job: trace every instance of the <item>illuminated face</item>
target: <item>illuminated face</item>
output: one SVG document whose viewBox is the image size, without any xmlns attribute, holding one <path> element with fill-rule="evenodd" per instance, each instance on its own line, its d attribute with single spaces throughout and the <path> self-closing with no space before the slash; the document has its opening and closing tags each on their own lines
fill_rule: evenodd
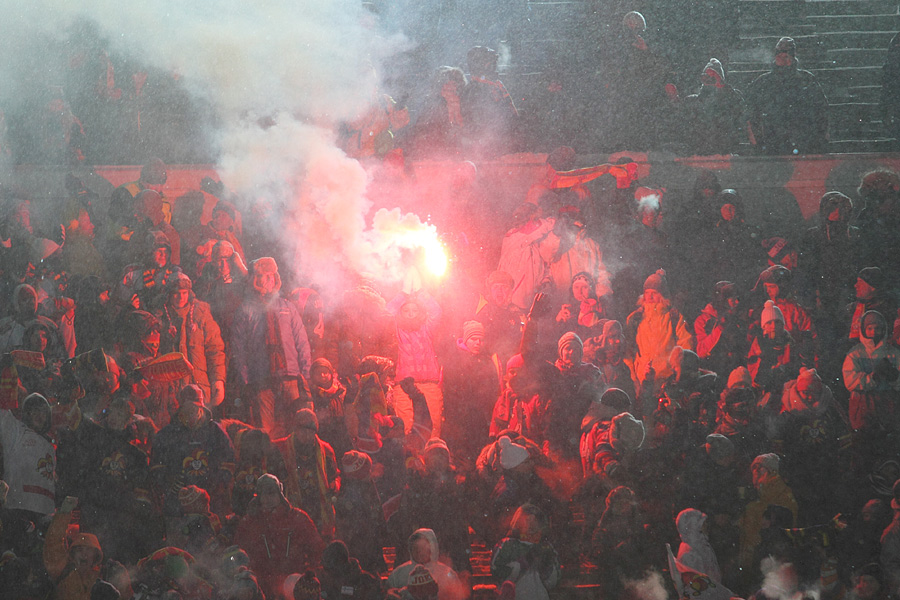
<svg viewBox="0 0 900 600">
<path fill-rule="evenodd" d="M 865 323 L 864 336 L 869 339 L 880 339 L 884 337 L 885 333 L 885 328 L 883 324 L 876 319 L 870 319 Z"/>
<path fill-rule="evenodd" d="M 270 294 L 274 292 L 277 284 L 276 275 L 273 273 L 268 273 L 258 272 L 254 274 L 254 287 L 264 295 Z"/>
<path fill-rule="evenodd" d="M 659 291 L 654 289 L 649 288 L 644 291 L 643 296 L 643 300 L 645 304 L 656 304 L 661 303 L 664 299 L 662 295 Z"/>
<path fill-rule="evenodd" d="M 267 488 L 257 493 L 257 497 L 259 500 L 261 508 L 266 512 L 270 512 L 279 506 L 281 502 L 281 495 L 274 489 Z"/>
<path fill-rule="evenodd" d="M 778 334 L 782 333 L 784 330 L 784 324 L 780 320 L 774 319 L 769 321 L 763 325 L 763 333 L 767 338 L 772 339 Z"/>
<path fill-rule="evenodd" d="M 855 290 L 856 298 L 862 300 L 867 300 L 871 298 L 874 294 L 875 288 L 860 278 L 857 279 L 855 286 Z"/>
<path fill-rule="evenodd" d="M 151 257 L 153 263 L 156 267 L 161 268 L 165 267 L 168 263 L 169 252 L 167 248 L 163 247 L 159 247 L 154 250 Z"/>
<path fill-rule="evenodd" d="M 188 303 L 190 299 L 190 290 L 186 289 L 176 289 L 171 295 L 171 302 L 173 307 L 177 309 L 184 308 Z"/>
<path fill-rule="evenodd" d="M 752 480 L 754 487 L 758 488 L 764 483 L 771 473 L 769 469 L 759 464 L 751 466 Z"/>
<path fill-rule="evenodd" d="M 577 301 L 582 302 L 587 301 L 590 297 L 590 287 L 587 281 L 583 278 L 577 278 L 572 284 L 572 292 L 573 296 Z"/>
<path fill-rule="evenodd" d="M 727 304 L 729 308 L 733 310 L 737 308 L 739 304 L 739 298 L 735 296 L 734 296 L 727 298 Z"/>
<path fill-rule="evenodd" d="M 199 404 L 191 403 L 184 403 L 179 409 L 179 415 L 184 424 L 190 427 L 196 426 L 202 418 L 204 410 Z"/>
<path fill-rule="evenodd" d="M 782 52 L 775 55 L 775 65 L 782 67 L 788 67 L 792 65 L 793 58 L 788 52 Z"/>
<path fill-rule="evenodd" d="M 37 328 L 32 333 L 28 342 L 28 346 L 31 351 L 43 353 L 46 349 L 48 344 L 48 336 L 46 331 L 41 328 Z"/>
<path fill-rule="evenodd" d="M 735 206 L 729 203 L 722 206 L 720 211 L 722 218 L 726 221 L 731 221 L 734 219 L 736 212 Z"/>
<path fill-rule="evenodd" d="M 333 380 L 333 374 L 331 370 L 323 366 L 316 366 L 311 371 L 310 376 L 313 384 L 322 389 L 327 389 L 331 387 Z"/>
<path fill-rule="evenodd" d="M 420 538 L 414 542 L 410 551 L 410 555 L 413 561 L 419 564 L 425 564 L 431 562 L 431 544 L 426 538 Z"/>
<path fill-rule="evenodd" d="M 413 321 L 420 317 L 420 310 L 417 304 L 413 303 L 406 303 L 401 309 L 400 314 L 402 318 L 406 320 Z"/>
<path fill-rule="evenodd" d="M 569 343 L 562 347 L 559 351 L 559 357 L 562 362 L 567 365 L 571 365 L 580 364 L 582 357 L 582 351 L 574 344 Z"/>
<path fill-rule="evenodd" d="M 143 338 L 142 343 L 151 355 L 155 357 L 158 353 L 160 345 L 160 334 L 158 331 L 154 331 L 149 334 Z"/>
<path fill-rule="evenodd" d="M 814 402 L 819 396 L 821 389 L 821 382 L 814 379 L 810 381 L 805 380 L 801 381 L 797 381 L 796 390 L 801 399 L 808 403 Z"/>
<path fill-rule="evenodd" d="M 76 570 L 83 571 L 89 570 L 94 566 L 96 558 L 96 552 L 93 548 L 82 546 L 77 546 L 70 549 L 69 554 L 70 559 Z"/>
<path fill-rule="evenodd" d="M 780 289 L 778 284 L 772 283 L 764 283 L 766 293 L 769 299 L 774 300 L 778 298 L 779 293 Z"/>
<path fill-rule="evenodd" d="M 217 270 L 221 279 L 228 279 L 230 276 L 231 266 L 229 258 L 223 257 L 217 260 L 215 264 Z"/>
<path fill-rule="evenodd" d="M 483 342 L 483 336 L 479 334 L 476 334 L 469 337 L 465 342 L 466 347 L 469 352 L 474 355 L 477 355 L 481 353 Z"/>
<path fill-rule="evenodd" d="M 501 307 L 505 307 L 509 304 L 511 293 L 511 287 L 503 283 L 493 283 L 490 288 L 490 294 L 492 302 L 497 306 Z"/>
</svg>

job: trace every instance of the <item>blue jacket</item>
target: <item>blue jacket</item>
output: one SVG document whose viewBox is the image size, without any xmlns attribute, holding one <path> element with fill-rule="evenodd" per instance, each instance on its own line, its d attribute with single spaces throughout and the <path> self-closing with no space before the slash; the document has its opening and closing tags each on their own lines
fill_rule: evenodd
<svg viewBox="0 0 900 600">
<path fill-rule="evenodd" d="M 235 317 L 232 330 L 232 347 L 233 357 L 241 382 L 248 385 L 266 386 L 270 375 L 269 362 L 269 355 L 266 345 L 266 304 L 256 296 L 244 301 Z M 277 321 L 281 336 L 286 364 L 285 371 L 274 375 L 285 377 L 308 376 L 311 363 L 311 350 L 301 316 L 294 305 L 281 297 L 276 296 L 266 301 L 275 304 Z"/>
</svg>

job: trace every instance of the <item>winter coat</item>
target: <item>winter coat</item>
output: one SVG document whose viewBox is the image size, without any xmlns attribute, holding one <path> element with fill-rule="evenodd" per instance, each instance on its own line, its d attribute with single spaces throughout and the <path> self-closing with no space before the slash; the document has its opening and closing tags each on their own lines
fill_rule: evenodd
<svg viewBox="0 0 900 600">
<path fill-rule="evenodd" d="M 548 542 L 532 543 L 509 537 L 502 540 L 493 550 L 491 561 L 491 573 L 498 582 L 511 581 L 515 584 L 515 600 L 549 600 L 549 591 L 555 587 L 560 577 L 560 566 L 557 553 Z"/>
<path fill-rule="evenodd" d="M 252 571 L 257 575 L 260 586 L 267 598 L 280 598 L 284 580 L 289 574 L 316 567 L 319 563 L 324 544 L 309 515 L 285 502 L 268 513 L 257 507 L 240 520 L 235 536 L 235 543 L 247 552 L 250 558 Z"/>
<path fill-rule="evenodd" d="M 202 388 L 206 399 L 210 398 L 211 385 L 219 381 L 225 382 L 226 372 L 226 359 L 224 351 L 224 344 L 218 325 L 211 315 L 209 304 L 194 298 L 188 305 L 184 319 L 180 319 L 173 308 L 168 304 L 157 313 L 161 326 L 160 353 L 181 352 L 193 367 L 192 373 L 182 384 L 194 383 Z"/>
<path fill-rule="evenodd" d="M 101 565 L 103 554 L 96 537 L 92 535 L 77 535 L 68 549 L 66 545 L 66 534 L 72 519 L 72 513 L 56 512 L 47 531 L 43 554 L 44 563 L 48 573 L 52 579 L 57 580 L 55 597 L 59 600 L 91 600 L 91 592 L 93 584 L 99 579 Z M 86 547 L 94 549 L 98 555 L 97 563 L 93 568 L 86 570 L 80 570 L 69 567 L 69 551 L 75 547 Z"/>
<path fill-rule="evenodd" d="M 753 337 L 747 359 L 747 367 L 755 385 L 769 392 L 777 392 L 783 388 L 784 383 L 796 377 L 802 364 L 797 352 L 793 339 L 787 332 L 783 332 L 774 339 L 770 339 L 760 335 Z"/>
<path fill-rule="evenodd" d="M 762 528 L 762 520 L 764 512 L 769 505 L 775 505 L 785 507 L 791 511 L 795 525 L 798 512 L 798 506 L 791 489 L 781 477 L 775 475 L 762 484 L 758 492 L 758 499 L 747 504 L 740 521 L 741 535 L 740 555 L 742 568 L 750 568 L 755 549 L 759 544 L 761 540 L 760 532 Z"/>
<path fill-rule="evenodd" d="M 871 344 L 869 339 L 854 346 L 845 358 L 842 369 L 844 384 L 850 393 L 850 407 L 849 414 L 851 426 L 855 429 L 868 429 L 884 427 L 890 429 L 896 414 L 895 404 L 900 396 L 900 377 L 891 382 L 879 376 L 876 372 L 876 365 L 885 360 L 895 369 L 900 369 L 900 350 L 885 340 L 876 345 Z"/>
<path fill-rule="evenodd" d="M 335 501 L 336 529 L 335 536 L 346 543 L 351 555 L 358 559 L 364 569 L 379 572 L 386 568 L 383 556 L 383 546 L 388 538 L 382 503 L 374 483 L 371 479 L 358 480 L 345 476 L 342 480 L 341 488 Z"/>
<path fill-rule="evenodd" d="M 224 492 L 226 483 L 233 477 L 234 461 L 234 451 L 231 441 L 219 423 L 210 420 L 200 423 L 196 428 L 188 428 L 176 419 L 169 425 L 160 430 L 154 440 L 150 460 L 152 479 L 158 488 L 169 493 L 169 507 L 173 508 L 173 497 L 181 487 L 195 485 L 207 491 L 214 505 Z"/>
<path fill-rule="evenodd" d="M 721 582 L 721 573 L 715 552 L 711 546 L 707 536 L 701 529 L 707 519 L 707 515 L 695 509 L 687 509 L 678 514 L 676 521 L 676 526 L 682 541 L 679 548 L 677 558 L 682 564 L 710 577 L 714 582 Z"/>
<path fill-rule="evenodd" d="M 418 329 L 411 331 L 397 327 L 398 349 L 398 359 L 396 365 L 396 380 L 399 381 L 407 377 L 412 377 L 418 382 L 424 382 L 429 381 L 436 382 L 441 380 L 441 369 L 434 347 L 434 332 L 441 315 L 441 309 L 437 302 L 428 294 L 420 292 L 415 298 L 421 305 L 425 312 L 425 321 Z M 398 314 L 403 305 L 414 298 L 404 293 L 400 293 L 387 306 L 387 310 L 394 315 Z"/>
<path fill-rule="evenodd" d="M 828 103 L 821 87 L 813 74 L 808 71 L 793 67 L 781 68 L 776 66 L 772 71 L 760 75 L 750 86 L 746 95 L 748 118 L 755 138 L 757 152 L 765 155 L 792 154 L 795 150 L 803 154 L 825 152 L 827 147 L 828 115 Z"/>
<path fill-rule="evenodd" d="M 298 447 L 292 434 L 274 442 L 283 459 L 285 471 L 273 473 L 284 483 L 285 495 L 292 505 L 304 510 L 313 520 L 320 533 L 327 537 L 332 537 L 335 525 L 335 514 L 332 500 L 340 486 L 339 473 L 334 451 L 330 445 L 317 437 L 313 443 L 311 456 L 304 456 L 298 453 Z"/>
<path fill-rule="evenodd" d="M 722 87 L 711 85 L 703 85 L 698 92 L 685 97 L 684 107 L 691 126 L 687 142 L 694 153 L 701 155 L 729 154 L 737 150 L 739 143 L 746 138 L 743 131 L 744 100 L 740 92 L 724 82 Z"/>
<path fill-rule="evenodd" d="M 429 541 L 431 548 L 431 561 L 423 565 L 431 574 L 438 586 L 438 600 L 454 600 L 459 597 L 458 592 L 462 591 L 463 585 L 455 571 L 450 567 L 439 560 L 440 555 L 438 541 L 433 529 L 419 529 L 414 533 L 422 533 Z M 387 579 L 387 589 L 398 589 L 407 585 L 410 574 L 418 564 L 410 560 L 394 568 Z"/>
<path fill-rule="evenodd" d="M 688 350 L 694 350 L 694 338 L 688 330 L 684 318 L 676 309 L 661 303 L 651 307 L 643 306 L 630 314 L 626 322 L 625 334 L 630 346 L 629 351 L 630 358 L 626 359 L 631 369 L 633 381 L 642 381 L 640 375 L 648 364 L 654 369 L 656 379 L 660 381 L 673 373 L 668 361 L 670 353 L 676 345 Z"/>
<path fill-rule="evenodd" d="M 352 443 L 348 427 L 348 420 L 351 416 L 346 413 L 351 412 L 350 406 L 346 404 L 347 389 L 337 381 L 337 375 L 335 374 L 332 386 L 326 390 L 310 384 L 310 396 L 319 426 L 318 433 L 319 437 L 330 445 L 334 451 L 336 457 L 342 457 L 344 453 L 353 449 Z"/>
<path fill-rule="evenodd" d="M 46 515 L 52 514 L 55 508 L 56 470 L 56 452 L 54 446 L 49 440 L 28 427 L 8 410 L 0 410 L 0 444 L 3 450 L 3 479 L 10 487 L 4 508 L 26 510 Z"/>
<path fill-rule="evenodd" d="M 308 378 L 311 361 L 311 352 L 302 318 L 294 304 L 276 295 L 270 298 L 262 299 L 257 296 L 245 300 L 235 317 L 232 333 L 232 351 L 238 378 L 243 384 L 255 386 L 265 389 L 272 376 L 287 378 L 295 378 L 300 375 Z M 280 335 L 286 366 L 280 373 L 270 373 L 269 352 L 266 345 L 266 310 L 270 307 L 277 312 L 275 316 Z"/>
<path fill-rule="evenodd" d="M 538 287 L 546 275 L 546 265 L 540 251 L 540 244 L 552 230 L 555 223 L 555 219 L 545 219 L 541 220 L 533 220 L 515 229 L 508 231 L 503 240 L 498 269 L 513 276 L 514 284 L 510 301 L 521 310 L 529 310 Z"/>
<path fill-rule="evenodd" d="M 497 437 L 502 430 L 509 429 L 537 443 L 542 443 L 545 427 L 544 421 L 546 410 L 546 405 L 538 394 L 525 398 L 520 398 L 513 390 L 506 388 L 497 400 L 493 409 L 489 434 L 493 438 Z"/>
<path fill-rule="evenodd" d="M 458 340 L 456 347 L 447 359 L 444 371 L 443 390 L 445 423 L 442 429 L 444 439 L 448 444 L 452 453 L 473 461 L 484 446 L 488 443 L 492 411 L 501 390 L 501 370 L 497 357 L 483 354 L 476 355 L 469 352 L 461 340 Z"/>
</svg>

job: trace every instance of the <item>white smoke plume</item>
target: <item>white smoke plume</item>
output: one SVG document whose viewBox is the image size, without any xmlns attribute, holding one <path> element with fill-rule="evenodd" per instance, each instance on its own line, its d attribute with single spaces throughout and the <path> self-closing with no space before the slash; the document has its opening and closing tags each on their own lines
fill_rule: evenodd
<svg viewBox="0 0 900 600">
<path fill-rule="evenodd" d="M 651 570 L 646 577 L 640 580 L 626 580 L 623 582 L 626 589 L 626 596 L 638 600 L 669 600 L 669 593 L 665 584 L 665 580 L 658 571 Z"/>
<path fill-rule="evenodd" d="M 16 51 L 26 55 L 29 35 L 62 41 L 69 27 L 78 22 L 93 22 L 114 49 L 139 63 L 178 74 L 186 89 L 212 107 L 219 125 L 214 137 L 221 151 L 219 171 L 224 183 L 241 197 L 269 204 L 273 232 L 296 258 L 294 270 L 311 276 L 338 268 L 346 272 L 368 272 L 380 277 L 399 279 L 396 240 L 382 240 L 379 233 L 394 231 L 388 222 L 428 231 L 418 218 L 397 213 L 383 214 L 375 228 L 366 225 L 372 205 L 365 195 L 369 176 L 359 162 L 349 158 L 335 145 L 335 126 L 363 114 L 378 92 L 378 74 L 383 61 L 410 44 L 400 35 L 382 36 L 375 19 L 357 0 L 262 0 L 255 2 L 228 0 L 188 2 L 167 0 L 145 3 L 124 3 L 101 0 L 41 0 L 7 11 L 0 29 L 9 61 L 0 73 L 4 80 L 20 80 L 24 69 L 16 67 Z M 21 64 L 40 60 L 22 56 Z"/>
</svg>

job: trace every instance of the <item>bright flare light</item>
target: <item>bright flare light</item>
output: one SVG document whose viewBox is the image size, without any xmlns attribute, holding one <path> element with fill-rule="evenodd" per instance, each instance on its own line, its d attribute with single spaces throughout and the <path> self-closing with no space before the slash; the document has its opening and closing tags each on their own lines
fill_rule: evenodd
<svg viewBox="0 0 900 600">
<path fill-rule="evenodd" d="M 408 241 L 411 246 L 421 249 L 423 266 L 431 274 L 437 277 L 441 277 L 446 273 L 448 265 L 448 258 L 444 247 L 437 235 L 436 229 L 431 225 L 426 225 L 421 229 L 408 232 L 409 237 Z"/>
</svg>

